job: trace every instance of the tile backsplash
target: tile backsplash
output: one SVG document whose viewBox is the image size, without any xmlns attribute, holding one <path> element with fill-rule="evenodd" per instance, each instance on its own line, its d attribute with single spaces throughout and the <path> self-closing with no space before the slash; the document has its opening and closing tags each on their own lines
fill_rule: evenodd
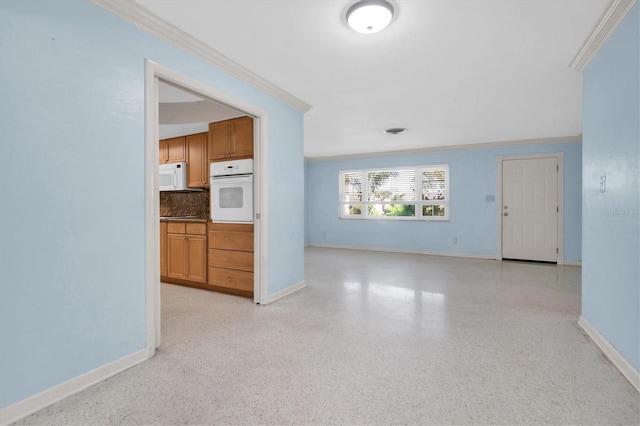
<svg viewBox="0 0 640 426">
<path fill-rule="evenodd" d="M 209 194 L 209 190 L 206 189 L 202 191 L 192 192 L 182 192 L 164 191 L 160 192 L 160 217 L 166 217 L 189 216 L 195 216 L 202 219 L 209 219 L 210 215 Z"/>
</svg>

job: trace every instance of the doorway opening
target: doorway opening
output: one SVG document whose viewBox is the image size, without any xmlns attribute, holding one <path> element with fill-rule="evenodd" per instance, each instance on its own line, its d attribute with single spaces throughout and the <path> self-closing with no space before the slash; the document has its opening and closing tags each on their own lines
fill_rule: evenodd
<svg viewBox="0 0 640 426">
<path fill-rule="evenodd" d="M 253 233 L 254 254 L 253 259 L 253 303 L 263 303 L 267 295 L 266 262 L 267 205 L 266 201 L 267 179 L 266 149 L 267 145 L 267 113 L 263 110 L 215 88 L 146 59 L 145 66 L 145 230 L 146 238 L 146 312 L 147 348 L 151 357 L 161 342 L 160 253 L 160 213 L 159 168 L 160 149 L 159 140 L 173 137 L 181 133 L 187 134 L 205 132 L 203 125 L 208 123 L 240 116 L 251 116 L 253 124 L 253 176 L 254 180 L 253 201 L 254 208 Z"/>
<path fill-rule="evenodd" d="M 497 195 L 497 259 L 544 262 L 564 264 L 563 251 L 563 172 L 563 152 L 531 155 L 499 156 L 497 160 Z"/>
</svg>

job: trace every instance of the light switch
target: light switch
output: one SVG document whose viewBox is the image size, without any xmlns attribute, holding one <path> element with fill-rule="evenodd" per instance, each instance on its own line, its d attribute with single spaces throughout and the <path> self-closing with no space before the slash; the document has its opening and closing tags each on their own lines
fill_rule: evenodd
<svg viewBox="0 0 640 426">
<path fill-rule="evenodd" d="M 600 177 L 600 192 L 602 193 L 606 192 L 606 175 L 604 175 Z"/>
</svg>

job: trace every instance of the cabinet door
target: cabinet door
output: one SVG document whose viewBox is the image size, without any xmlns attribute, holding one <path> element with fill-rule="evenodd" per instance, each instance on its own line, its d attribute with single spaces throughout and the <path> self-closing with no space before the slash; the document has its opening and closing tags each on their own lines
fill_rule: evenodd
<svg viewBox="0 0 640 426">
<path fill-rule="evenodd" d="M 186 150 L 185 137 L 176 137 L 178 138 L 167 139 L 165 140 L 167 145 L 167 162 L 169 163 L 182 162 L 186 161 Z"/>
<path fill-rule="evenodd" d="M 186 236 L 186 254 L 187 264 L 186 279 L 192 281 L 206 283 L 207 263 L 207 236 L 191 235 Z"/>
<path fill-rule="evenodd" d="M 185 279 L 186 275 L 186 264 L 185 260 L 186 246 L 185 234 L 177 234 L 167 233 L 167 276 L 174 278 Z"/>
<path fill-rule="evenodd" d="M 202 134 L 197 134 L 186 136 L 187 164 L 187 186 L 193 188 L 203 188 L 208 186 L 209 175 L 208 171 L 207 142 L 207 133 L 200 133 Z"/>
<path fill-rule="evenodd" d="M 226 120 L 209 124 L 209 133 L 208 154 L 210 160 L 215 160 L 228 158 L 231 145 L 231 124 L 229 120 Z"/>
<path fill-rule="evenodd" d="M 162 277 L 167 276 L 167 222 L 160 222 L 160 276 Z"/>
<path fill-rule="evenodd" d="M 254 153 L 253 150 L 253 118 L 249 117 L 241 117 L 232 120 L 231 156 L 236 158 L 243 157 L 252 157 Z"/>
<path fill-rule="evenodd" d="M 159 164 L 163 164 L 167 163 L 168 155 L 168 150 L 166 140 L 160 140 L 159 143 Z"/>
</svg>

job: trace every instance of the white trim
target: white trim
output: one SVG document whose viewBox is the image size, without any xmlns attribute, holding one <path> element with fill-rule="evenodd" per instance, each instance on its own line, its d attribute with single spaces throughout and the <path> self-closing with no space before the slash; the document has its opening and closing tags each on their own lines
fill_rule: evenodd
<svg viewBox="0 0 640 426">
<path fill-rule="evenodd" d="M 254 133 L 254 162 L 257 166 L 254 170 L 254 200 L 257 204 L 261 219 L 254 221 L 254 241 L 255 245 L 254 260 L 254 302 L 259 303 L 259 299 L 264 298 L 267 290 L 267 270 L 268 250 L 267 191 L 268 180 L 266 180 L 268 143 L 268 115 L 266 111 L 171 69 L 146 59 L 145 64 L 145 159 L 147 180 L 145 180 L 146 208 L 145 218 L 146 222 L 146 241 L 147 277 L 146 283 L 147 305 L 147 334 L 148 344 L 152 347 L 158 347 L 160 343 L 160 323 L 161 319 L 159 265 L 159 203 L 155 197 L 159 197 L 158 182 L 158 145 L 157 140 L 158 124 L 158 104 L 157 79 L 161 79 L 207 98 L 223 103 L 255 117 L 254 129 L 257 123 L 259 131 Z"/>
<path fill-rule="evenodd" d="M 257 125 L 257 131 L 254 131 L 254 158 L 259 160 L 254 162 L 254 180 L 257 191 L 254 191 L 254 215 L 255 213 L 254 224 L 254 303 L 263 303 L 268 294 L 268 190 L 268 158 L 267 154 L 268 138 L 268 122 L 265 115 L 254 120 L 254 130 Z"/>
<path fill-rule="evenodd" d="M 414 250 L 390 248 L 383 248 L 359 246 L 324 244 L 308 243 L 306 247 L 330 248 L 333 249 L 360 250 L 365 251 L 386 252 L 404 254 L 414 254 L 434 256 L 454 257 L 490 260 L 496 260 L 495 256 L 476 254 L 464 253 L 446 252 L 432 251 Z"/>
<path fill-rule="evenodd" d="M 502 261 L 502 234 L 503 230 L 502 221 L 502 192 L 503 176 L 502 171 L 503 161 L 530 159 L 553 158 L 557 160 L 558 169 L 557 184 L 558 185 L 557 192 L 558 214 L 557 219 L 557 243 L 556 241 L 557 252 L 556 261 L 558 265 L 564 265 L 564 248 L 563 244 L 564 240 L 564 152 L 557 152 L 555 153 L 529 154 L 517 155 L 497 156 L 497 168 L 496 205 L 497 223 L 496 258 Z"/>
<path fill-rule="evenodd" d="M 146 277 L 145 281 L 146 297 L 146 346 L 154 350 L 160 346 L 161 340 L 161 319 L 160 302 L 161 298 L 160 285 L 159 258 L 159 180 L 158 169 L 159 147 L 157 142 L 159 138 L 159 124 L 158 81 L 155 77 L 155 70 L 150 61 L 145 61 L 145 175 L 144 179 L 145 183 L 145 257 L 146 261 L 145 266 Z"/>
<path fill-rule="evenodd" d="M 597 346 L 600 348 L 603 353 L 622 374 L 639 393 L 640 391 L 640 374 L 605 338 L 581 315 L 578 320 L 578 324 Z"/>
<path fill-rule="evenodd" d="M 571 63 L 570 68 L 582 72 L 604 44 L 629 12 L 636 4 L 637 0 L 612 0 L 600 20 Z"/>
<path fill-rule="evenodd" d="M 143 7 L 133 1 L 111 0 L 89 0 L 94 4 L 126 20 L 145 31 L 166 41 L 204 60 L 225 72 L 248 83 L 275 98 L 304 113 L 311 109 L 310 105 L 263 78 L 212 48 L 206 44 L 156 16 Z"/>
<path fill-rule="evenodd" d="M 23 400 L 4 408 L 0 409 L 0 424 L 4 425 L 12 423 L 43 409 L 57 402 L 136 365 L 152 357 L 154 352 L 151 350 L 143 349 L 92 370 Z"/>
<path fill-rule="evenodd" d="M 557 265 L 565 265 L 564 256 L 564 180 L 564 152 L 559 152 L 557 166 L 558 166 L 557 185 L 558 218 L 557 223 Z"/>
<path fill-rule="evenodd" d="M 582 135 L 576 135 L 576 136 L 534 139 L 510 141 L 461 144 L 457 145 L 433 147 L 414 149 L 355 154 L 331 156 L 305 157 L 305 161 L 310 162 L 316 162 L 340 160 L 357 159 L 364 158 L 403 155 L 409 155 L 425 153 L 482 149 L 520 146 L 537 145 L 582 142 Z"/>
<path fill-rule="evenodd" d="M 264 301 L 262 304 L 264 305 L 272 303 L 287 296 L 296 292 L 306 287 L 306 281 L 302 281 L 298 283 L 281 290 L 273 294 L 267 295 L 264 297 Z"/>
<path fill-rule="evenodd" d="M 574 266 L 581 267 L 581 261 L 577 261 L 565 260 L 564 263 L 565 266 Z"/>
<path fill-rule="evenodd" d="M 496 185 L 496 209 L 497 219 L 496 223 L 497 229 L 496 252 L 496 259 L 502 260 L 502 192 L 502 166 L 503 156 L 497 156 L 496 159 L 497 164 L 496 175 L 497 180 Z"/>
</svg>

